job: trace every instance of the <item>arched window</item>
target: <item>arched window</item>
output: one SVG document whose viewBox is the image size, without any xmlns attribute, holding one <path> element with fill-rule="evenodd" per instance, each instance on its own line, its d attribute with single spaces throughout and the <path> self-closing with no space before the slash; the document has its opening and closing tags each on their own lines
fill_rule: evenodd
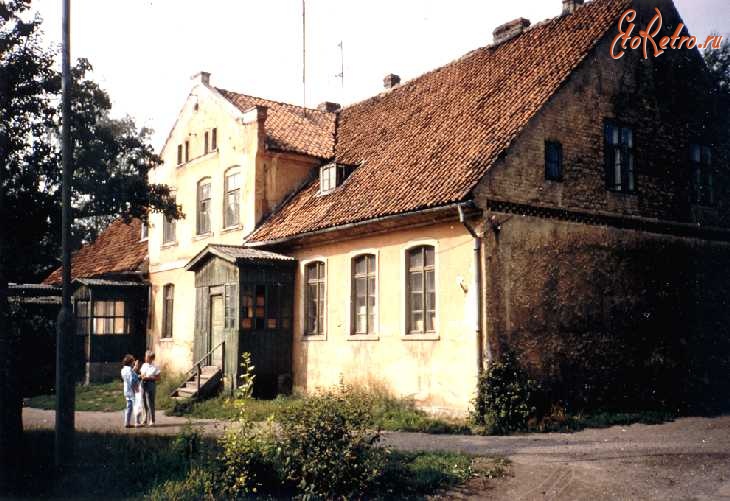
<svg viewBox="0 0 730 501">
<path fill-rule="evenodd" d="M 197 235 L 209 234 L 211 230 L 210 217 L 211 193 L 211 181 L 209 177 L 198 181 L 197 195 L 198 199 L 197 208 Z"/>
<path fill-rule="evenodd" d="M 407 279 L 406 290 L 407 332 L 411 334 L 423 334 L 435 332 L 436 328 L 436 305 L 435 268 L 435 248 L 427 245 L 413 248 L 408 250 L 406 260 Z"/>
<path fill-rule="evenodd" d="M 373 334 L 375 330 L 376 306 L 377 302 L 376 281 L 376 256 L 372 254 L 363 254 L 353 258 L 352 263 L 352 326 L 351 333 L 359 335 Z"/>
<path fill-rule="evenodd" d="M 174 301 L 174 284 L 166 284 L 163 289 L 163 321 L 161 337 L 164 338 L 171 338 L 173 333 L 173 323 Z"/>
<path fill-rule="evenodd" d="M 326 304 L 326 276 L 325 263 L 318 261 L 306 265 L 305 270 L 305 334 L 308 335 L 321 335 L 325 333 L 324 324 L 324 320 Z"/>
<path fill-rule="evenodd" d="M 237 226 L 240 221 L 240 183 L 241 176 L 239 168 L 231 168 L 226 171 L 224 191 L 225 192 L 224 203 L 224 227 L 227 228 Z"/>
</svg>

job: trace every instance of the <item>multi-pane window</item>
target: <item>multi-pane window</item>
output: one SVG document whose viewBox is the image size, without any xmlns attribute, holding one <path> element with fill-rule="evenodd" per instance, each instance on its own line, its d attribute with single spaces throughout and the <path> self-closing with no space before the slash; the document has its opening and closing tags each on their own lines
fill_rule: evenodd
<svg viewBox="0 0 730 501">
<path fill-rule="evenodd" d="M 177 165 L 181 165 L 183 162 L 183 146 L 181 143 L 177 148 Z"/>
<path fill-rule="evenodd" d="M 411 334 L 422 334 L 436 331 L 436 304 L 435 281 L 435 250 L 433 246 L 421 246 L 409 250 L 407 254 L 407 331 Z"/>
<path fill-rule="evenodd" d="M 332 191 L 344 182 L 354 170 L 354 166 L 343 165 L 334 163 L 320 166 L 320 194 L 326 194 Z"/>
<path fill-rule="evenodd" d="M 204 154 L 206 154 L 210 151 L 209 148 L 209 133 L 210 132 L 206 131 L 204 133 Z"/>
<path fill-rule="evenodd" d="M 240 220 L 239 215 L 240 210 L 239 206 L 240 200 L 240 171 L 236 169 L 231 169 L 226 173 L 225 180 L 224 218 L 224 227 L 228 228 L 238 225 Z"/>
<path fill-rule="evenodd" d="M 321 167 L 320 174 L 320 189 L 321 193 L 327 193 L 335 189 L 337 185 L 337 166 L 334 164 L 330 164 Z"/>
<path fill-rule="evenodd" d="M 217 132 L 217 128 L 213 128 L 211 131 L 211 148 L 210 146 L 211 151 L 215 151 L 218 149 Z"/>
<path fill-rule="evenodd" d="M 93 334 L 98 335 L 121 334 L 130 334 L 130 320 L 126 315 L 125 301 L 119 300 L 103 300 L 93 302 Z"/>
<path fill-rule="evenodd" d="M 623 127 L 611 122 L 606 122 L 605 127 L 605 142 L 606 180 L 608 189 L 619 192 L 626 192 L 630 193 L 635 191 L 634 152 L 634 138 L 632 129 L 627 127 Z"/>
<path fill-rule="evenodd" d="M 164 338 L 170 338 L 173 334 L 173 324 L 174 302 L 174 284 L 166 284 L 163 289 L 163 308 L 162 331 L 161 336 Z"/>
<path fill-rule="evenodd" d="M 90 330 L 90 301 L 78 301 L 76 304 L 76 333 L 79 335 L 88 335 Z"/>
<path fill-rule="evenodd" d="M 326 292 L 325 287 L 326 281 L 325 264 L 322 262 L 314 262 L 307 265 L 305 269 L 305 335 L 319 335 L 324 334 L 324 315 L 326 303 Z"/>
<path fill-rule="evenodd" d="M 236 324 L 236 284 L 226 284 L 224 287 L 224 328 L 235 328 Z"/>
<path fill-rule="evenodd" d="M 203 179 L 198 184 L 198 200 L 197 223 L 197 234 L 199 235 L 208 234 L 211 230 L 210 217 L 211 193 L 211 183 L 210 179 Z"/>
<path fill-rule="evenodd" d="M 176 238 L 176 224 L 174 219 L 170 219 L 163 215 L 163 244 L 175 242 Z"/>
<path fill-rule="evenodd" d="M 561 181 L 563 177 L 563 158 L 562 145 L 560 142 L 550 141 L 545 141 L 545 179 L 553 181 Z"/>
<path fill-rule="evenodd" d="M 189 141 L 185 141 L 185 161 L 186 163 L 189 162 L 190 158 L 190 143 Z"/>
<path fill-rule="evenodd" d="M 352 264 L 353 271 L 352 278 L 352 334 L 373 334 L 375 330 L 376 306 L 376 257 L 373 255 L 362 255 L 354 258 Z"/>
<path fill-rule="evenodd" d="M 241 286 L 240 302 L 241 306 L 240 315 L 240 325 L 243 330 L 264 330 L 289 329 L 291 325 L 291 306 L 289 290 L 279 283 L 272 283 L 268 284 L 245 284 Z"/>
<path fill-rule="evenodd" d="M 714 204 L 714 177 L 712 169 L 712 151 L 710 147 L 704 146 L 697 144 L 691 144 L 692 186 L 692 201 L 697 204 L 708 205 Z"/>
</svg>

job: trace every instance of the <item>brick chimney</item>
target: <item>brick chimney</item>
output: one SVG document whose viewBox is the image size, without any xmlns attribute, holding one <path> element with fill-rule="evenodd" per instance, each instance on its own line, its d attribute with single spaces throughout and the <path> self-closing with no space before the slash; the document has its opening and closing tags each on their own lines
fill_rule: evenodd
<svg viewBox="0 0 730 501">
<path fill-rule="evenodd" d="M 385 90 L 386 89 L 391 89 L 398 85 L 399 84 L 401 80 L 400 76 L 391 73 L 391 74 L 386 75 L 383 80 Z"/>
<path fill-rule="evenodd" d="M 203 71 L 201 71 L 193 76 L 191 79 L 192 80 L 196 83 L 201 83 L 204 85 L 209 86 L 210 84 L 210 79 L 211 73 Z"/>
<path fill-rule="evenodd" d="M 563 15 L 568 15 L 573 13 L 584 4 L 584 0 L 562 0 L 563 11 L 562 12 Z"/>
<path fill-rule="evenodd" d="M 502 25 L 496 28 L 493 33 L 494 44 L 500 44 L 521 34 L 527 28 L 532 24 L 527 18 L 519 18 Z"/>
<path fill-rule="evenodd" d="M 326 101 L 321 103 L 317 106 L 317 109 L 321 111 L 332 112 L 336 112 L 340 110 L 342 106 L 338 103 Z"/>
</svg>

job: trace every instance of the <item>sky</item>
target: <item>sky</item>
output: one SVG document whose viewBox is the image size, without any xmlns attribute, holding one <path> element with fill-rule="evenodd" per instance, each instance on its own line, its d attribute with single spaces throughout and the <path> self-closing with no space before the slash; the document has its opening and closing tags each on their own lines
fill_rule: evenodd
<svg viewBox="0 0 730 501">
<path fill-rule="evenodd" d="M 71 0 L 71 59 L 88 58 L 94 67 L 93 77 L 112 96 L 113 116 L 131 115 L 137 123 L 154 129 L 153 144 L 159 151 L 192 86 L 191 77 L 201 71 L 210 71 L 212 85 L 238 92 L 313 107 L 326 100 L 347 105 L 381 92 L 383 76 L 395 72 L 405 81 L 447 63 L 476 48 L 491 44 L 494 27 L 523 16 L 535 23 L 560 14 L 562 0 L 306 0 L 306 94 L 302 84 L 302 0 Z M 730 2 L 726 0 L 674 0 L 691 33 L 702 39 L 712 32 L 730 35 Z M 32 4 L 44 20 L 44 36 L 51 47 L 60 44 L 61 0 L 32 0 Z M 344 78 L 338 77 L 344 64 Z"/>
</svg>

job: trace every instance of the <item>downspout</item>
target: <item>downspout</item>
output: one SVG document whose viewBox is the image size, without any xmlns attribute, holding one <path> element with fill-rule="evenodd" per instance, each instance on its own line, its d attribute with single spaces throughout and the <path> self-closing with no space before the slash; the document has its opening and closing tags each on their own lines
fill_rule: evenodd
<svg viewBox="0 0 730 501">
<path fill-rule="evenodd" d="M 481 376 L 483 369 L 483 362 L 484 356 L 483 351 L 482 312 L 482 276 L 481 255 L 482 237 L 467 223 L 464 211 L 464 205 L 460 204 L 457 208 L 459 216 L 459 220 L 464 226 L 473 238 L 473 262 L 475 278 L 476 314 L 476 327 L 475 332 L 476 334 L 477 374 Z"/>
</svg>

